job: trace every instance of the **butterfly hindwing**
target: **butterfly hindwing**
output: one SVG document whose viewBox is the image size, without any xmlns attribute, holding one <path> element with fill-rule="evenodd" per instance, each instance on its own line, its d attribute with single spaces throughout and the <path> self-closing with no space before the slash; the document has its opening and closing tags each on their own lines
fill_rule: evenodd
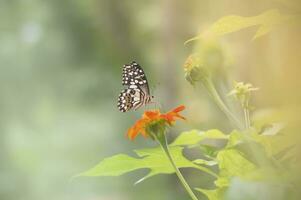
<svg viewBox="0 0 301 200">
<path fill-rule="evenodd" d="M 119 109 L 121 112 L 125 112 L 131 109 L 133 106 L 132 98 L 131 89 L 124 89 L 119 95 L 118 99 L 118 103 L 117 105 Z"/>
<path fill-rule="evenodd" d="M 141 89 L 137 88 L 127 88 L 129 89 L 124 89 L 120 94 L 118 98 L 118 107 L 121 112 L 125 112 L 133 108 L 135 109 L 140 106 L 141 102 L 144 102 L 142 101 L 141 100 Z"/>
</svg>

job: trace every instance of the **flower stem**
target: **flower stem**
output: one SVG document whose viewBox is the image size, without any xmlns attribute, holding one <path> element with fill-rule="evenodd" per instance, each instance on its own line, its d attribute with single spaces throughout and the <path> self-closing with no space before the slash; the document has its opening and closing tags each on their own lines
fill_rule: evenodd
<svg viewBox="0 0 301 200">
<path fill-rule="evenodd" d="M 245 125 L 246 127 L 244 128 L 249 129 L 250 127 L 250 118 L 249 109 L 248 102 L 247 100 L 246 105 L 243 105 L 244 114 L 245 120 Z"/>
<path fill-rule="evenodd" d="M 245 128 L 248 129 L 250 128 L 250 123 L 249 110 L 246 108 L 244 108 L 244 112 L 245 122 Z"/>
<path fill-rule="evenodd" d="M 172 165 L 174 169 L 177 176 L 185 189 L 191 198 L 193 200 L 198 200 L 197 198 L 184 178 L 180 171 L 177 167 L 175 163 L 169 150 L 168 144 L 167 141 L 165 134 L 161 134 L 163 135 L 159 137 L 161 138 L 155 137 L 157 141 L 158 141 L 163 151 L 164 151 Z"/>
<path fill-rule="evenodd" d="M 228 108 L 223 101 L 217 91 L 211 79 L 207 78 L 208 79 L 204 79 L 202 82 L 215 102 L 217 105 L 224 113 L 235 125 L 237 128 L 242 129 L 243 129 L 243 125 L 242 124 Z"/>
</svg>

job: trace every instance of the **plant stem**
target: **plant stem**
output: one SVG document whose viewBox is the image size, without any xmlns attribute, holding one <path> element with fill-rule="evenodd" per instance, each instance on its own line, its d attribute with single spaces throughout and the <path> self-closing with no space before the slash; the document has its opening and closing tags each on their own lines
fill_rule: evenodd
<svg viewBox="0 0 301 200">
<path fill-rule="evenodd" d="M 248 122 L 247 109 L 244 108 L 243 110 L 244 112 L 245 126 L 246 129 L 250 128 L 249 127 Z"/>
<path fill-rule="evenodd" d="M 242 124 L 228 108 L 223 101 L 217 91 L 211 79 L 209 78 L 205 79 L 204 79 L 203 83 L 206 88 L 213 99 L 217 105 L 224 113 L 235 125 L 237 128 L 242 129 L 243 129 L 243 125 Z"/>
<path fill-rule="evenodd" d="M 249 110 L 246 108 L 244 108 L 244 112 L 245 122 L 246 129 L 249 129 L 250 127 L 250 123 Z"/>
<path fill-rule="evenodd" d="M 175 163 L 169 150 L 168 144 L 167 141 L 165 134 L 162 134 L 161 138 L 155 137 L 156 139 L 159 143 L 163 151 L 164 151 L 172 165 L 175 171 L 177 176 L 185 189 L 191 198 L 191 199 L 195 200 L 199 200 L 197 198 L 184 178 L 180 171 L 177 167 Z"/>
<path fill-rule="evenodd" d="M 244 112 L 245 123 L 245 127 L 246 129 L 250 129 L 250 121 L 249 106 L 248 99 L 244 102 L 246 103 L 242 103 L 242 105 Z"/>
<path fill-rule="evenodd" d="M 248 121 L 248 127 L 251 128 L 251 123 L 250 116 L 249 112 L 250 113 L 249 109 L 247 109 L 247 113 Z"/>
</svg>

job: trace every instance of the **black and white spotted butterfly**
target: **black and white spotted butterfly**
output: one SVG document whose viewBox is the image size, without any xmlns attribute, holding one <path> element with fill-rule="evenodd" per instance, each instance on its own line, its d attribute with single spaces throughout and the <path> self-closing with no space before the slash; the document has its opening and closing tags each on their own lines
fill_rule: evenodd
<svg viewBox="0 0 301 200">
<path fill-rule="evenodd" d="M 130 110 L 132 109 L 136 110 L 142 106 L 147 104 L 150 103 L 152 98 L 154 97 L 150 95 L 150 93 L 148 83 L 146 76 L 143 70 L 140 65 L 133 61 L 131 64 L 127 65 L 127 64 L 123 66 L 123 70 L 122 77 L 123 75 L 122 84 L 128 87 L 124 90 L 123 89 L 118 98 L 118 108 L 121 112 L 125 112 Z"/>
</svg>

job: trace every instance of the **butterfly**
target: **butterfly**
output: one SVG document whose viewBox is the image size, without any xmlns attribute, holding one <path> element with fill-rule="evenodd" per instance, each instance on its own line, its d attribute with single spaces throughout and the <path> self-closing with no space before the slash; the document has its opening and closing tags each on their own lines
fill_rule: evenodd
<svg viewBox="0 0 301 200">
<path fill-rule="evenodd" d="M 134 61 L 130 64 L 125 64 L 123 67 L 122 77 L 123 75 L 122 84 L 123 85 L 128 87 L 120 92 L 118 99 L 118 105 L 117 103 L 118 108 L 121 112 L 125 112 L 130 110 L 132 109 L 136 110 L 142 106 L 147 104 L 151 102 L 153 96 L 150 95 L 150 92 L 147 79 L 145 74 L 143 70 L 140 65 Z"/>
</svg>

